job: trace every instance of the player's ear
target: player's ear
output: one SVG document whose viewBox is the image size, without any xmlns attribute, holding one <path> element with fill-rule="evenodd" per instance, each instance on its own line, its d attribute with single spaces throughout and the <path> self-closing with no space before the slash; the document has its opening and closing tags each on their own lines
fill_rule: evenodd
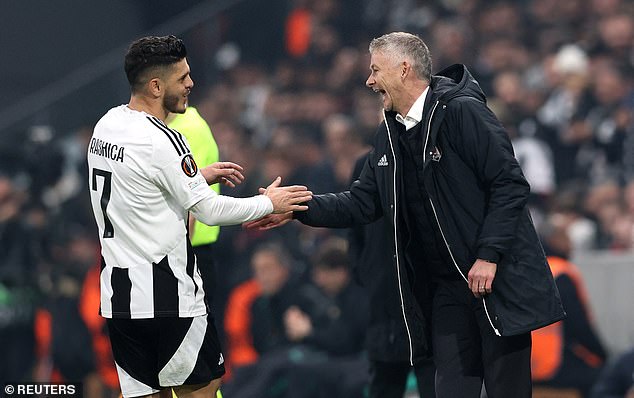
<svg viewBox="0 0 634 398">
<path fill-rule="evenodd" d="M 150 79 L 148 83 L 147 84 L 148 90 L 151 95 L 157 98 L 161 96 L 164 89 L 164 85 L 160 78 L 159 77 L 155 77 L 155 78 Z"/>
</svg>

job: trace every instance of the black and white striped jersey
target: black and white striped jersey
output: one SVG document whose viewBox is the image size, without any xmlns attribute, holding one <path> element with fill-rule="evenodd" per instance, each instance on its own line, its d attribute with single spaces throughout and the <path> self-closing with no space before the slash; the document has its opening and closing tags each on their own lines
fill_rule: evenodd
<svg viewBox="0 0 634 398">
<path fill-rule="evenodd" d="M 170 129 L 158 118 L 122 105 L 109 110 L 96 125 L 88 149 L 89 181 L 93 211 L 98 225 L 103 259 L 101 277 L 101 314 L 106 318 L 196 317 L 207 313 L 205 295 L 197 264 L 188 239 L 186 223 L 188 210 L 195 209 L 197 214 L 208 214 L 207 221 L 214 220 L 224 224 L 239 223 L 264 216 L 273 210 L 269 199 L 261 195 L 250 198 L 233 198 L 219 195 L 209 188 L 204 178 L 198 170 L 184 137 L 174 130 Z"/>
</svg>

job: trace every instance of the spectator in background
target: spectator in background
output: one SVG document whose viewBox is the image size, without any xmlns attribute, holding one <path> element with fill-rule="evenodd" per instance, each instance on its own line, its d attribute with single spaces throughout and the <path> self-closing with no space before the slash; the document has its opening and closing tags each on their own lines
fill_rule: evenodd
<svg viewBox="0 0 634 398">
<path fill-rule="evenodd" d="M 586 187 L 579 186 L 571 184 L 567 184 L 557 191 L 551 202 L 549 210 L 552 213 L 556 213 L 565 220 L 567 226 L 566 230 L 571 244 L 571 253 L 581 253 L 587 251 L 596 249 L 598 241 L 598 227 L 595 221 L 591 217 L 583 208 L 583 204 Z"/>
<path fill-rule="evenodd" d="M 49 208 L 54 208 L 64 200 L 67 193 L 63 181 L 65 161 L 64 157 L 63 148 L 55 138 L 55 132 L 52 126 L 48 125 L 37 125 L 30 127 L 28 135 L 28 140 L 26 144 L 22 161 L 26 164 L 27 171 L 31 179 L 30 193 L 35 201 L 40 202 Z"/>
<path fill-rule="evenodd" d="M 568 236 L 566 220 L 561 216 L 553 213 L 540 231 L 548 261 L 558 287 L 563 305 L 567 313 L 567 318 L 563 320 L 532 332 L 533 346 L 531 361 L 532 374 L 534 385 L 577 390 L 582 397 L 587 397 L 602 368 L 607 355 L 597 334 L 589 304 L 589 300 L 580 271 L 569 260 L 571 249 L 571 243 Z"/>
<path fill-rule="evenodd" d="M 536 101 L 536 92 L 528 87 L 525 81 L 519 73 L 511 70 L 499 73 L 493 80 L 494 96 L 488 102 L 507 130 L 511 139 L 515 155 L 531 188 L 528 205 L 531 210 L 531 214 L 537 225 L 543 217 L 543 213 L 548 209 L 549 200 L 555 189 L 555 176 L 552 153 L 548 145 L 540 139 L 538 135 L 542 129 L 540 123 L 535 119 L 533 106 Z"/>
<path fill-rule="evenodd" d="M 626 61 L 631 56 L 632 42 L 634 39 L 634 19 L 632 15 L 632 7 L 630 3 L 629 6 L 624 5 L 612 13 L 602 16 L 598 23 L 598 39 L 595 50 L 600 57 L 605 56 Z M 630 67 L 634 66 L 630 58 Z"/>
<path fill-rule="evenodd" d="M 253 256 L 252 263 L 254 276 L 260 287 L 262 293 L 252 304 L 252 322 L 251 329 L 253 336 L 253 343 L 256 350 L 259 354 L 287 346 L 289 342 L 285 332 L 283 317 L 286 310 L 296 303 L 296 295 L 299 284 L 298 275 L 294 273 L 292 259 L 287 251 L 282 246 L 275 244 L 269 244 L 259 249 Z"/>
<path fill-rule="evenodd" d="M 367 359 L 361 356 L 369 315 L 367 296 L 363 290 L 352 281 L 346 240 L 342 238 L 332 237 L 321 244 L 312 260 L 311 280 L 299 289 L 297 297 L 297 305 L 291 307 L 283 314 L 287 337 L 294 345 L 299 345 L 297 350 L 303 354 L 288 371 L 289 383 L 286 397 L 308 398 L 312 397 L 355 398 L 363 397 L 364 386 L 368 383 Z"/>
<path fill-rule="evenodd" d="M 97 260 L 99 251 L 95 240 L 81 228 L 76 226 L 71 229 L 60 229 L 56 234 L 59 240 L 53 243 L 51 252 L 53 260 L 50 284 L 46 292 L 49 298 L 36 312 L 35 321 L 35 329 L 37 349 L 37 360 L 35 375 L 38 381 L 73 382 L 81 382 L 85 384 L 87 397 L 97 397 L 101 391 L 101 385 L 97 372 L 95 351 L 92 345 L 92 337 L 80 311 L 82 287 L 85 276 Z M 98 309 L 98 305 L 94 310 L 96 315 Z"/>
<path fill-rule="evenodd" d="M 253 302 L 262 294 L 260 285 L 256 279 L 252 278 L 236 286 L 230 293 L 225 312 L 224 327 L 227 338 L 227 346 L 226 365 L 227 373 L 225 377 L 225 381 L 229 380 L 232 376 L 235 369 L 254 364 L 257 360 L 259 355 L 253 344 L 252 321 L 253 317 L 252 308 Z"/>
<path fill-rule="evenodd" d="M 0 350 L 3 354 L 3 359 L 0 363 L 0 377 L 4 380 L 28 380 L 30 371 L 34 364 L 35 345 L 34 340 L 34 312 L 39 299 L 38 278 L 38 264 L 42 250 L 41 245 L 48 236 L 47 215 L 39 211 L 25 208 L 26 195 L 16 185 L 10 176 L 0 172 Z"/>
<path fill-rule="evenodd" d="M 321 145 L 319 131 L 317 128 L 313 128 L 301 126 L 295 126 L 292 130 L 291 140 L 288 146 L 278 148 L 288 154 L 291 158 L 294 169 L 288 178 L 289 182 L 298 181 L 309 182 L 313 184 L 315 192 L 330 192 L 335 186 L 335 178 L 332 166 L 327 160 L 324 147 Z"/>
<path fill-rule="evenodd" d="M 632 242 L 624 242 L 616 237 L 614 229 L 621 220 L 627 218 L 622 199 L 622 190 L 618 182 L 612 179 L 600 180 L 595 184 L 588 184 L 584 199 L 583 209 L 586 214 L 596 220 L 598 228 L 597 241 L 597 247 L 603 249 L 608 248 L 616 250 L 621 250 L 630 246 Z"/>
<path fill-rule="evenodd" d="M 389 221 L 382 218 L 370 224 L 351 228 L 349 233 L 350 257 L 356 278 L 360 281 L 369 297 L 369 323 L 365 337 L 365 346 L 370 362 L 369 398 L 402 398 L 406 388 L 408 376 L 413 368 L 420 398 L 435 397 L 435 368 L 431 358 L 422 359 L 411 366 L 409 361 L 408 338 L 402 314 L 401 301 L 397 287 L 400 281 L 400 275 L 392 264 L 393 251 L 386 245 L 388 241 Z M 367 159 L 368 155 L 358 158 L 352 177 L 352 183 L 358 178 Z"/>
<path fill-rule="evenodd" d="M 92 389 L 98 397 L 105 398 L 109 397 L 114 398 L 120 396 L 119 381 L 113 355 L 105 319 L 99 315 L 100 295 L 100 282 L 101 264 L 98 260 L 87 273 L 84 279 L 79 304 L 79 310 L 81 317 L 89 332 L 92 338 L 92 348 L 94 353 L 95 365 L 99 380 L 99 383 L 92 383 Z"/>
<path fill-rule="evenodd" d="M 459 63 L 466 59 L 473 57 L 475 51 L 473 44 L 473 31 L 469 25 L 459 18 L 451 19 L 439 19 L 435 21 L 432 33 L 432 42 L 429 49 L 434 53 L 434 62 L 443 65 L 450 65 L 455 63 Z"/>
<path fill-rule="evenodd" d="M 622 71 L 622 67 L 609 62 L 596 62 L 593 68 L 594 76 L 592 84 L 592 92 L 595 102 L 583 120 L 587 129 L 591 131 L 596 153 L 592 169 L 592 181 L 601 181 L 605 179 L 615 179 L 621 186 L 626 182 L 625 168 L 626 156 L 632 155 L 626 148 L 624 144 L 634 122 L 634 94 L 632 90 L 632 78 L 627 73 Z"/>
<path fill-rule="evenodd" d="M 593 101 L 590 90 L 590 68 L 588 56 L 584 50 L 576 45 L 569 44 L 561 47 L 555 56 L 546 60 L 546 66 L 549 70 L 549 75 L 552 79 L 553 89 L 537 112 L 538 120 L 546 127 L 552 131 L 551 136 L 546 138 L 556 156 L 554 165 L 558 183 L 574 179 L 588 179 L 593 157 L 583 155 L 593 150 L 592 139 L 592 132 L 587 129 L 583 119 L 591 107 Z"/>
<path fill-rule="evenodd" d="M 280 245 L 275 243 L 266 243 L 257 248 L 251 259 L 253 278 L 237 286 L 230 294 L 225 315 L 225 325 L 228 343 L 227 360 L 232 370 L 231 375 L 223 390 L 228 396 L 245 397 L 267 397 L 275 387 L 272 381 L 276 380 L 288 362 L 287 350 L 291 342 L 286 335 L 284 323 L 284 314 L 286 310 L 297 303 L 296 296 L 300 277 L 294 272 L 291 255 Z"/>
<path fill-rule="evenodd" d="M 591 398 L 634 398 L 634 348 L 620 354 L 605 367 L 595 384 L 592 390 Z"/>
<path fill-rule="evenodd" d="M 354 120 L 342 114 L 336 114 L 326 118 L 322 124 L 322 133 L 328 157 L 333 166 L 334 173 L 337 191 L 339 190 L 346 189 L 349 185 L 355 162 L 360 156 L 368 151 L 368 147 L 359 132 L 358 127 Z"/>
</svg>

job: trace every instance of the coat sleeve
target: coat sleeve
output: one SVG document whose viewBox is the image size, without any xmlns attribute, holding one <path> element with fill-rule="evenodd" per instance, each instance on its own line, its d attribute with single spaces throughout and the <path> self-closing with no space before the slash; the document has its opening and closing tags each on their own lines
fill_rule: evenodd
<svg viewBox="0 0 634 398">
<path fill-rule="evenodd" d="M 318 227 L 343 228 L 366 224 L 376 220 L 381 217 L 382 213 L 381 203 L 376 180 L 374 167 L 372 166 L 373 152 L 371 152 L 367 159 L 358 179 L 352 183 L 349 190 L 344 192 L 316 195 L 307 203 L 308 211 L 294 212 L 294 218 L 307 225 Z"/>
<path fill-rule="evenodd" d="M 457 115 L 457 129 L 453 129 L 458 144 L 457 149 L 460 153 L 464 162 L 472 169 L 487 198 L 487 203 L 483 222 L 477 242 L 477 257 L 498 263 L 501 254 L 507 251 L 515 239 L 516 225 L 525 208 L 530 192 L 530 188 L 514 155 L 511 142 L 505 129 L 490 109 L 482 102 L 469 98 L 457 102 L 459 107 Z"/>
</svg>

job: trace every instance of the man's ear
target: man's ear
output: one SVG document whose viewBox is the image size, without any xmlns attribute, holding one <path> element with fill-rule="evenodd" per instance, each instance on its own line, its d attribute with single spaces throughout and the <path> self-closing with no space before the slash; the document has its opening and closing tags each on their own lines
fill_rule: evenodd
<svg viewBox="0 0 634 398">
<path fill-rule="evenodd" d="M 151 79 L 148 83 L 148 89 L 151 95 L 155 97 L 155 98 L 159 98 L 162 94 L 164 89 L 164 87 L 163 83 L 160 78 L 156 77 Z"/>
<path fill-rule="evenodd" d="M 401 78 L 403 79 L 408 75 L 411 70 L 411 66 L 407 61 L 403 61 L 401 65 Z"/>
</svg>

